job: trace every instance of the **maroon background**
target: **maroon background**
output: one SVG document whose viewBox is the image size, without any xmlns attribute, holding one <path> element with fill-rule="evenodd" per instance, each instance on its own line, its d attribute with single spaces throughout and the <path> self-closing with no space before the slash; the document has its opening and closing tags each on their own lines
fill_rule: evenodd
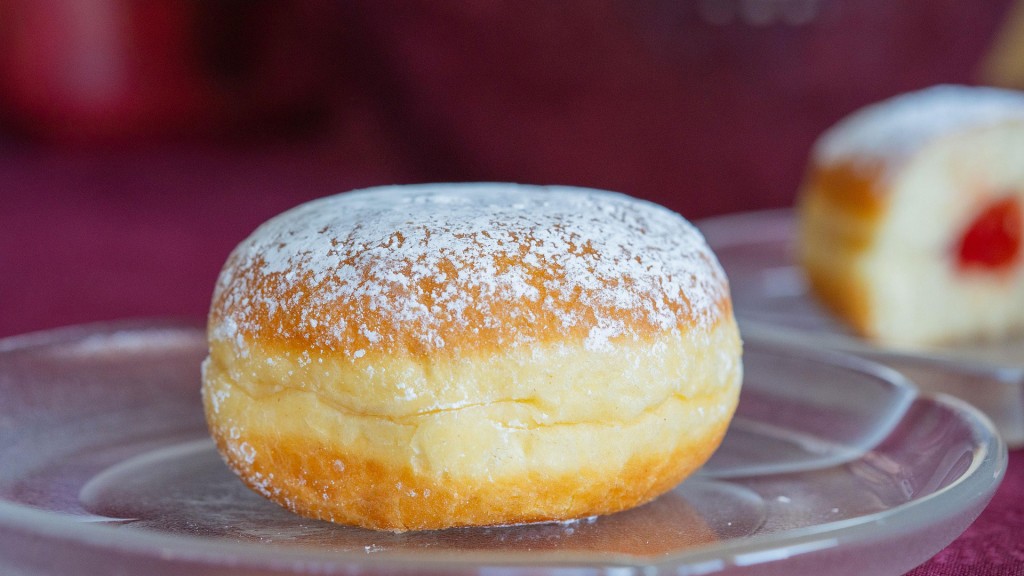
<svg viewBox="0 0 1024 576">
<path fill-rule="evenodd" d="M 942 82 L 979 83 L 979 66 L 1005 16 L 1009 1 L 963 2 L 957 0 L 899 3 L 882 0 L 681 0 L 564 2 L 252 2 L 0 0 L 0 336 L 79 323 L 138 316 L 204 317 L 216 274 L 230 249 L 262 221 L 304 200 L 357 187 L 400 182 L 488 180 L 585 185 L 617 190 L 661 202 L 693 219 L 734 211 L 789 206 L 801 179 L 808 149 L 821 130 L 859 106 L 897 93 Z M 966 533 L 914 575 L 1024 574 L 1024 451 L 1014 451 L 1006 480 L 990 507 Z"/>
</svg>

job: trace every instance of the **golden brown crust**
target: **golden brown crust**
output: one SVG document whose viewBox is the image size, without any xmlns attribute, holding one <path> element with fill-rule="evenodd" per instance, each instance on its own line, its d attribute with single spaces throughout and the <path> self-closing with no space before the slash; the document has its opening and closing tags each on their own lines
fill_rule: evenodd
<svg viewBox="0 0 1024 576">
<path fill-rule="evenodd" d="M 390 296 L 395 299 L 417 298 L 425 309 L 438 309 L 434 320 L 437 332 L 445 334 L 452 343 L 441 348 L 431 346 L 421 337 L 392 320 L 391 311 L 371 305 L 369 297 L 318 302 L 312 272 L 297 280 L 284 273 L 261 274 L 248 303 L 245 299 L 228 300 L 226 291 L 219 293 L 213 303 L 210 321 L 212 325 L 222 324 L 229 316 L 244 316 L 244 327 L 237 334 L 246 339 L 299 345 L 306 349 L 334 350 L 336 342 L 343 342 L 349 350 L 370 349 L 380 342 L 390 343 L 386 352 L 417 356 L 438 354 L 452 356 L 469 352 L 498 350 L 529 333 L 532 341 L 583 340 L 601 317 L 613 319 L 639 337 L 649 337 L 663 330 L 652 318 L 612 305 L 579 306 L 577 294 L 565 293 L 549 287 L 564 284 L 567 272 L 531 267 L 523 275 L 524 283 L 536 292 L 536 297 L 529 300 L 493 299 L 488 306 L 486 322 L 483 310 L 469 309 L 458 319 L 435 305 L 433 295 L 444 290 L 433 276 L 423 277 L 407 285 L 391 288 Z M 688 329 L 696 323 L 685 301 L 654 293 L 637 295 L 646 302 L 634 303 L 635 307 L 657 307 L 676 319 L 681 328 Z M 462 289 L 467 298 L 474 301 L 486 299 L 478 285 Z M 251 307 L 252 301 L 275 302 L 282 299 L 294 303 L 286 308 L 266 305 Z M 714 314 L 726 317 L 731 311 L 724 300 L 718 300 Z M 543 329 L 561 325 L 565 317 L 573 317 L 575 322 L 560 331 Z M 507 258 L 495 257 L 494 264 L 499 268 L 511 266 Z M 372 277 L 372 272 L 364 268 L 356 274 L 363 282 Z M 356 319 L 339 330 L 334 320 L 339 318 Z M 448 262 L 438 269 L 447 276 L 452 274 L 446 272 Z M 367 333 L 364 326 L 374 326 L 372 334 Z"/>
<path fill-rule="evenodd" d="M 249 436 L 246 440 L 253 451 L 267 456 L 250 464 L 232 454 L 223 431 L 214 430 L 219 450 L 229 455 L 229 464 L 249 487 L 299 515 L 333 522 L 394 531 L 440 529 L 461 526 L 506 525 L 570 519 L 618 512 L 643 504 L 671 489 L 705 462 L 721 441 L 729 421 L 722 420 L 708 429 L 702 436 L 666 452 L 638 454 L 621 470 L 604 470 L 596 461 L 593 467 L 552 476 L 536 474 L 465 483 L 418 474 L 409 467 L 397 467 L 376 461 L 356 459 L 332 446 L 270 436 Z M 341 468 L 344 472 L 344 482 L 335 481 Z M 273 477 L 271 486 L 260 479 Z"/>
<path fill-rule="evenodd" d="M 402 187 L 354 192 L 313 202 L 269 221 L 233 252 L 218 281 L 209 318 L 211 339 L 298 343 L 309 349 L 409 355 L 459 355 L 539 342 L 588 338 L 595 347 L 615 340 L 645 338 L 663 331 L 712 325 L 731 311 L 718 306 L 729 295 L 726 277 L 697 232 L 683 218 L 660 207 L 617 194 L 584 189 L 503 185 L 465 185 L 440 187 Z"/>
<path fill-rule="evenodd" d="M 825 202 L 850 217 L 869 223 L 876 223 L 886 206 L 887 195 L 882 180 L 884 166 L 876 163 L 846 161 L 838 163 L 822 165 L 816 164 L 812 166 L 803 187 L 808 197 L 818 196 Z M 853 240 L 867 241 L 869 230 L 865 230 L 861 237 Z M 856 242 L 855 245 L 860 246 L 865 242 Z"/>
<path fill-rule="evenodd" d="M 863 257 L 871 248 L 884 213 L 888 197 L 881 177 L 884 166 L 877 164 L 844 162 L 830 165 L 812 165 L 801 192 L 798 205 L 799 236 L 799 260 L 806 274 L 811 291 L 819 301 L 861 335 L 868 336 L 872 325 L 870 294 L 860 264 Z"/>
</svg>

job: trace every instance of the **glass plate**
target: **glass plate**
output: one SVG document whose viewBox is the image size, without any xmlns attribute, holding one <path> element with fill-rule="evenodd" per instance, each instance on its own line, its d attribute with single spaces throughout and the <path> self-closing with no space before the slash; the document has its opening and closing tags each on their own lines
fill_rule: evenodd
<svg viewBox="0 0 1024 576">
<path fill-rule="evenodd" d="M 730 279 L 736 313 L 745 338 L 807 348 L 824 348 L 855 353 L 884 363 L 901 371 L 925 391 L 949 393 L 968 401 L 986 413 L 1011 447 L 1024 447 L 1024 341 L 1019 339 L 997 343 L 911 349 L 880 346 L 854 335 L 821 307 L 810 294 L 802 272 L 794 260 L 794 214 L 789 209 L 735 214 L 702 221 L 697 224 L 718 256 Z"/>
<path fill-rule="evenodd" d="M 294 516 L 246 489 L 221 461 L 207 436 L 199 395 L 199 364 L 206 352 L 201 329 L 159 321 L 78 327 L 0 340 L 0 574 L 70 574 L 225 575 L 433 573 L 444 574 L 847 574 L 899 575 L 932 556 L 961 533 L 989 501 L 1006 467 L 1006 449 L 981 413 L 954 398 L 921 396 L 891 369 L 846 355 L 781 353 L 767 346 L 751 346 L 745 357 L 746 379 L 738 414 L 720 450 L 702 471 L 651 504 L 615 515 L 562 523 L 391 534 L 331 525 Z"/>
</svg>

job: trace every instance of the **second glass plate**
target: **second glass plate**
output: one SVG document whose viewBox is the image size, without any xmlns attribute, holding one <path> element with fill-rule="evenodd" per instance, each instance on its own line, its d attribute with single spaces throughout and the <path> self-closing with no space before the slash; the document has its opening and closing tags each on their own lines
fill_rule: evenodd
<svg viewBox="0 0 1024 576">
<path fill-rule="evenodd" d="M 730 280 L 736 314 L 746 340 L 765 341 L 799 348 L 828 349 L 853 353 L 882 362 L 901 371 L 926 391 L 948 393 L 966 400 L 988 414 L 1010 447 L 1024 446 L 1024 339 L 995 343 L 914 349 L 884 347 L 856 336 L 821 307 L 809 291 L 802 271 L 795 261 L 795 216 L 791 209 L 733 214 L 697 222 L 718 257 Z"/>
</svg>

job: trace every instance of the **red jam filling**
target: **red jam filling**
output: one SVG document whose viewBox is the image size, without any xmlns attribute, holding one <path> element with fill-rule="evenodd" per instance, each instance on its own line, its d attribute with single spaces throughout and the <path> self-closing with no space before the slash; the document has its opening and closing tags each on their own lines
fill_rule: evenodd
<svg viewBox="0 0 1024 576">
<path fill-rule="evenodd" d="M 961 238 L 958 250 L 958 264 L 963 268 L 997 271 L 1010 267 L 1014 263 L 1021 251 L 1022 235 L 1022 206 L 1016 197 L 1008 197 L 994 202 L 982 211 L 968 227 Z"/>
</svg>

